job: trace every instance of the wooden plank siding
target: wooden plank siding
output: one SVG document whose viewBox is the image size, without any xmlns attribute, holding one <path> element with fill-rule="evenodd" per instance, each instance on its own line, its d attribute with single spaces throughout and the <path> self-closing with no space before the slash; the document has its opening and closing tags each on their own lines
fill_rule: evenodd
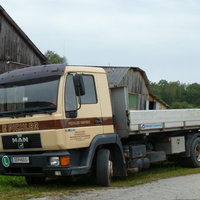
<svg viewBox="0 0 200 200">
<path fill-rule="evenodd" d="M 168 105 L 163 101 L 154 95 L 153 94 L 151 89 L 150 84 L 145 72 L 139 68 L 137 67 L 126 67 L 106 66 L 101 66 L 107 73 L 108 80 L 109 86 L 110 88 L 121 87 L 127 87 L 129 95 L 129 100 L 133 102 L 129 102 L 129 107 L 130 109 L 139 110 L 144 110 L 149 109 L 149 103 L 152 103 L 150 97 L 153 97 L 155 101 L 152 101 L 160 104 L 160 109 L 164 109 L 168 108 Z"/>
<path fill-rule="evenodd" d="M 40 65 L 44 63 L 45 61 L 45 57 L 30 40 L 25 34 L 10 17 L 0 5 L 0 73 L 4 72 L 9 71 L 27 66 L 31 66 Z"/>
<path fill-rule="evenodd" d="M 137 110 L 144 110 L 145 108 L 145 103 L 149 96 L 149 92 L 146 86 L 145 81 L 140 72 L 138 71 L 136 71 L 132 68 L 130 68 L 128 72 L 123 78 L 120 82 L 118 86 L 120 87 L 122 86 L 126 86 L 128 87 L 128 91 L 129 93 L 133 93 L 138 94 L 138 101 Z"/>
</svg>

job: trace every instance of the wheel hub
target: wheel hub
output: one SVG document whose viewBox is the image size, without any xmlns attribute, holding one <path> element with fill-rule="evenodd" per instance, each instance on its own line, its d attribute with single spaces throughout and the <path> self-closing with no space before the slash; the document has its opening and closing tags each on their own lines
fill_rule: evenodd
<svg viewBox="0 0 200 200">
<path fill-rule="evenodd" d="M 195 152 L 194 153 L 198 162 L 200 162 L 200 144 L 197 144 L 195 148 Z"/>
<path fill-rule="evenodd" d="M 108 164 L 109 172 L 109 176 L 112 177 L 113 177 L 113 162 L 109 160 Z"/>
</svg>

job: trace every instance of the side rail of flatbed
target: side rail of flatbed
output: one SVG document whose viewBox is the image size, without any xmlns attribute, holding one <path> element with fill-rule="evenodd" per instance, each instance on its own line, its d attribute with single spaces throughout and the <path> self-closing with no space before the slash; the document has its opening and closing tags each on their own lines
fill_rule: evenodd
<svg viewBox="0 0 200 200">
<path fill-rule="evenodd" d="M 173 131 L 183 130 L 200 129 L 200 109 L 176 109 L 172 110 L 158 110 L 136 111 L 130 110 L 129 113 L 129 134 L 148 133 L 162 132 Z"/>
</svg>

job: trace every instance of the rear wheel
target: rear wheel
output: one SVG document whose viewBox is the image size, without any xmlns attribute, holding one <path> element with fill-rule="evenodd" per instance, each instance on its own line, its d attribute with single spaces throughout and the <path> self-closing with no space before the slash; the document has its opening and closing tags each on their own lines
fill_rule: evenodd
<svg viewBox="0 0 200 200">
<path fill-rule="evenodd" d="M 189 158 L 191 165 L 192 163 L 193 167 L 200 167 L 200 138 L 195 138 L 197 139 L 194 139 L 191 145 L 190 150 L 190 160 Z"/>
<path fill-rule="evenodd" d="M 34 185 L 39 185 L 44 184 L 45 180 L 45 177 L 34 177 L 26 176 L 25 179 L 27 184 L 31 186 Z"/>
<path fill-rule="evenodd" d="M 98 185 L 105 186 L 110 186 L 111 184 L 111 180 L 113 176 L 113 163 L 111 159 L 110 151 L 107 149 L 102 149 L 97 152 L 96 173 L 96 182 Z"/>
</svg>

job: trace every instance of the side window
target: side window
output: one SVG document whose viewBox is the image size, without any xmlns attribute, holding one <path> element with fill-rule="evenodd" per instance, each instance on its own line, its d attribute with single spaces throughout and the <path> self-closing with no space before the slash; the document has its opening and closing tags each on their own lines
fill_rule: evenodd
<svg viewBox="0 0 200 200">
<path fill-rule="evenodd" d="M 129 98 L 129 109 L 132 110 L 137 110 L 138 104 L 138 94 L 134 94 L 130 93 L 128 94 Z"/>
<path fill-rule="evenodd" d="M 83 75 L 83 80 L 85 88 L 85 95 L 81 96 L 81 103 L 84 104 L 95 104 L 97 103 L 97 99 L 96 92 L 95 84 L 93 76 L 89 75 Z"/>
<path fill-rule="evenodd" d="M 73 76 L 72 75 L 68 75 L 66 80 L 65 91 L 65 110 L 68 111 L 72 111 L 77 109 L 77 100 L 76 96 L 75 91 L 73 80 Z"/>
</svg>

